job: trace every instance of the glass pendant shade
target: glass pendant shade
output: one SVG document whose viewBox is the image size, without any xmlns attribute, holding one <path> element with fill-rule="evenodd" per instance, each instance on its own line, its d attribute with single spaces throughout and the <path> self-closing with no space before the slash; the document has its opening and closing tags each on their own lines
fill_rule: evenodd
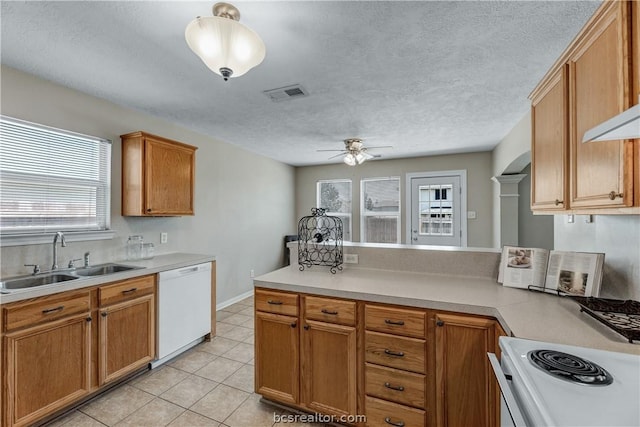
<svg viewBox="0 0 640 427">
<path fill-rule="evenodd" d="M 349 153 L 347 154 L 346 154 L 343 160 L 345 164 L 349 165 L 350 166 L 354 166 L 357 164 L 356 159 L 356 158 L 353 154 Z"/>
<path fill-rule="evenodd" d="M 201 59 L 209 69 L 220 75 L 226 80 L 230 77 L 238 77 L 243 75 L 263 61 L 266 51 L 264 43 L 255 32 L 231 18 L 218 16 L 198 17 L 189 24 L 185 31 L 185 37 L 188 45 Z"/>
<path fill-rule="evenodd" d="M 362 164 L 366 159 L 365 155 L 361 153 L 359 153 L 355 155 L 355 160 L 357 164 Z"/>
</svg>

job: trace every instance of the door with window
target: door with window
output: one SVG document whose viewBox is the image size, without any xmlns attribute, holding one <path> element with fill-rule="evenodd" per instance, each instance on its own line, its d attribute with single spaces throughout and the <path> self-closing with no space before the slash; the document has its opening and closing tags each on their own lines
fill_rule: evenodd
<svg viewBox="0 0 640 427">
<path fill-rule="evenodd" d="M 461 185 L 462 177 L 459 173 L 449 175 L 427 176 L 416 176 L 410 178 L 410 227 L 407 242 L 416 245 L 429 245 L 462 246 L 467 244 L 463 241 L 462 224 L 462 204 Z"/>
</svg>

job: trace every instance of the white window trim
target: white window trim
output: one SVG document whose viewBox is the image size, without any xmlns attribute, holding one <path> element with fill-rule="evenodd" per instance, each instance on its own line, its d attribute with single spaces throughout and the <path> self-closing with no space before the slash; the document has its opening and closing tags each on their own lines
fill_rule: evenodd
<svg viewBox="0 0 640 427">
<path fill-rule="evenodd" d="M 467 170 L 446 170 L 444 171 L 420 172 L 406 174 L 405 203 L 405 240 L 406 244 L 411 244 L 411 180 L 417 178 L 427 178 L 451 176 L 460 176 L 460 186 L 461 232 L 461 247 L 467 247 L 468 243 L 468 239 L 467 232 L 468 228 L 467 211 Z"/>
<path fill-rule="evenodd" d="M 368 243 L 366 240 L 366 224 L 365 217 L 370 216 L 386 216 L 390 217 L 397 216 L 397 239 L 396 244 L 401 244 L 401 221 L 402 215 L 400 202 L 402 193 L 401 182 L 400 176 L 387 176 L 389 177 L 384 177 L 362 178 L 360 182 L 360 236 L 360 241 L 363 243 Z M 398 179 L 399 189 L 398 195 L 399 199 L 398 212 L 393 214 L 387 212 L 385 213 L 367 213 L 364 207 L 364 182 L 371 181 L 391 180 L 394 179 Z"/>
<path fill-rule="evenodd" d="M 52 243 L 55 233 L 39 233 L 35 234 L 3 235 L 0 235 L 0 247 L 4 247 L 28 245 Z M 106 230 L 102 231 L 90 231 L 68 232 L 64 232 L 65 240 L 68 242 L 75 242 L 101 240 L 105 240 L 112 239 L 116 233 L 114 230 Z"/>
<path fill-rule="evenodd" d="M 353 225 L 353 184 L 351 179 L 326 179 L 324 180 L 318 180 L 316 184 L 316 207 L 321 208 L 320 199 L 320 185 L 323 183 L 346 182 L 350 184 L 351 188 L 351 212 L 347 213 L 336 212 L 332 212 L 326 211 L 325 214 L 338 217 L 349 217 L 349 236 L 351 236 L 350 240 L 343 239 L 343 241 L 349 241 L 349 242 L 353 240 L 353 235 L 352 231 Z M 345 234 L 343 228 L 343 237 Z"/>
</svg>

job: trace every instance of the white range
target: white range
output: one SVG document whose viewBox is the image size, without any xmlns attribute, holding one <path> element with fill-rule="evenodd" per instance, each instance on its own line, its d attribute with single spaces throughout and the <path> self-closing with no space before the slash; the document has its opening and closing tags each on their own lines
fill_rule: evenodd
<svg viewBox="0 0 640 427">
<path fill-rule="evenodd" d="M 508 337 L 501 337 L 499 343 L 502 353 L 500 364 L 493 354 L 489 354 L 503 396 L 501 418 L 501 426 L 640 426 L 640 356 L 636 355 Z"/>
</svg>

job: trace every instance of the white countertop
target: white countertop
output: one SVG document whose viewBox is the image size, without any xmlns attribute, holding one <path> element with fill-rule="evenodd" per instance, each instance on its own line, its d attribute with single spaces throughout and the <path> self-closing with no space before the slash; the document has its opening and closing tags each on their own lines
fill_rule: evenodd
<svg viewBox="0 0 640 427">
<path fill-rule="evenodd" d="M 85 288 L 102 284 L 160 272 L 179 268 L 191 265 L 214 261 L 216 256 L 198 254 L 182 253 L 172 253 L 168 254 L 158 255 L 151 259 L 136 261 L 112 261 L 118 264 L 134 266 L 143 268 L 100 276 L 90 277 L 82 277 L 78 279 L 31 288 L 11 290 L 4 294 L 0 294 L 0 304 L 2 304 L 53 294 L 60 292 Z"/>
<path fill-rule="evenodd" d="M 300 272 L 297 267 L 289 266 L 255 278 L 254 285 L 259 287 L 343 298 L 492 316 L 498 320 L 506 331 L 516 337 L 635 354 L 640 354 L 640 343 L 631 344 L 623 337 L 580 310 L 579 305 L 570 299 L 549 294 L 502 286 L 492 279 L 356 268 L 347 266 L 336 274 L 331 274 L 326 267 L 313 267 Z"/>
</svg>

